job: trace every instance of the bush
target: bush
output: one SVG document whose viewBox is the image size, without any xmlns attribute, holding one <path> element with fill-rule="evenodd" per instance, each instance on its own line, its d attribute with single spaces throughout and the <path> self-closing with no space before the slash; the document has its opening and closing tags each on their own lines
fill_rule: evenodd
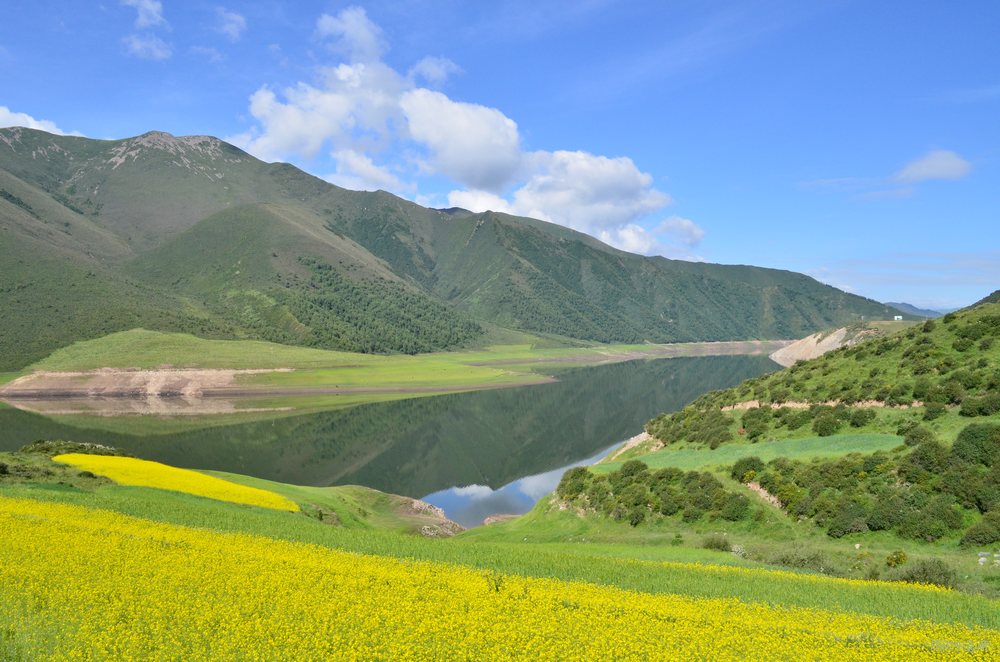
<svg viewBox="0 0 1000 662">
<path fill-rule="evenodd" d="M 991 545 L 1000 541 L 1000 511 L 987 512 L 980 521 L 968 529 L 961 540 L 961 546 Z"/>
<path fill-rule="evenodd" d="M 850 423 L 851 427 L 860 428 L 865 426 L 872 422 L 876 417 L 876 412 L 872 409 L 854 409 L 851 414 L 850 419 Z"/>
<path fill-rule="evenodd" d="M 812 428 L 815 433 L 820 436 L 830 436 L 834 434 L 839 430 L 841 423 L 834 415 L 824 413 L 815 418 Z"/>
<path fill-rule="evenodd" d="M 981 397 L 964 399 L 960 411 L 960 415 L 969 417 L 980 416 L 988 416 L 1000 412 L 1000 393 L 991 393 Z"/>
<path fill-rule="evenodd" d="M 934 433 L 930 429 L 917 425 L 908 429 L 904 435 L 904 443 L 908 446 L 915 446 L 922 443 L 936 441 Z"/>
<path fill-rule="evenodd" d="M 925 405 L 925 409 L 923 417 L 923 420 L 930 421 L 937 419 L 947 413 L 947 407 L 943 403 L 937 402 L 927 402 Z"/>
<path fill-rule="evenodd" d="M 720 516 L 724 519 L 730 521 L 738 521 L 746 518 L 750 509 L 750 501 L 746 496 L 739 494 L 729 494 L 723 506 L 720 511 Z"/>
<path fill-rule="evenodd" d="M 952 568 L 939 559 L 920 560 L 899 575 L 898 579 L 904 582 L 936 585 L 954 589 L 956 582 L 956 573 Z"/>
<path fill-rule="evenodd" d="M 742 483 L 749 482 L 759 475 L 766 469 L 766 465 L 759 457 L 753 456 L 749 456 L 738 460 L 733 466 L 731 470 L 731 477 L 735 480 Z"/>
<path fill-rule="evenodd" d="M 562 499 L 569 501 L 574 499 L 584 492 L 588 487 L 591 475 L 590 471 L 584 467 L 576 467 L 570 469 L 564 473 L 556 490 L 558 496 Z"/>
<path fill-rule="evenodd" d="M 9 473 L 9 469 L 7 464 L 0 462 L 0 475 L 6 475 Z"/>
<path fill-rule="evenodd" d="M 731 552 L 733 547 L 725 535 L 713 534 L 706 537 L 702 541 L 702 548 L 726 552 Z"/>
<path fill-rule="evenodd" d="M 985 423 L 967 425 L 958 435 L 951 450 L 951 458 L 971 463 L 992 466 L 1000 452 L 1000 424 Z"/>
<path fill-rule="evenodd" d="M 907 555 L 902 549 L 891 553 L 887 556 L 885 562 L 888 567 L 893 568 L 904 565 L 908 559 Z"/>
<path fill-rule="evenodd" d="M 692 523 L 700 519 L 703 515 L 704 511 L 694 506 L 690 506 L 684 510 L 682 514 L 682 520 L 686 523 Z"/>
</svg>

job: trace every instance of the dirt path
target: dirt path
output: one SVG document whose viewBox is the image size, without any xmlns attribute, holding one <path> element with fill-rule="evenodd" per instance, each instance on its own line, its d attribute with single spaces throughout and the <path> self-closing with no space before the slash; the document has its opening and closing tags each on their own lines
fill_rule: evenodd
<svg viewBox="0 0 1000 662">
<path fill-rule="evenodd" d="M 752 481 L 746 484 L 746 487 L 758 495 L 759 497 L 772 506 L 780 510 L 784 509 L 779 499 L 769 492 L 757 482 Z"/>
<path fill-rule="evenodd" d="M 623 454 L 627 451 L 652 438 L 647 432 L 643 432 L 627 440 L 623 446 L 608 456 L 603 461 L 608 463 Z"/>
<path fill-rule="evenodd" d="M 773 409 L 785 408 L 794 409 L 808 409 L 816 405 L 835 407 L 843 403 L 838 400 L 832 400 L 821 402 L 789 401 L 780 403 L 772 403 L 768 405 L 763 405 L 757 400 L 751 400 L 720 408 L 723 411 L 740 411 L 758 408 L 762 406 L 768 406 Z M 865 400 L 855 402 L 848 406 L 862 409 L 883 408 L 908 409 L 914 407 L 920 407 L 925 404 L 921 401 L 914 401 L 908 404 L 890 405 L 883 401 L 875 400 Z"/>
</svg>

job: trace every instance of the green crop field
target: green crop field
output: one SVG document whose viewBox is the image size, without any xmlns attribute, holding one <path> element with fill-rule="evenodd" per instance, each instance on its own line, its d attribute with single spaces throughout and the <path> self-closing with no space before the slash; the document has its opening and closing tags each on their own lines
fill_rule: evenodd
<svg viewBox="0 0 1000 662">
<path fill-rule="evenodd" d="M 883 434 L 840 434 L 827 437 L 813 437 L 756 443 L 728 444 L 713 450 L 705 447 L 669 447 L 653 453 L 643 454 L 640 459 L 654 469 L 672 467 L 684 470 L 701 470 L 727 467 L 742 457 L 755 456 L 767 461 L 780 457 L 799 460 L 836 457 L 852 453 L 872 453 L 878 451 L 888 451 L 901 445 L 903 441 L 900 436 Z M 595 465 L 594 471 L 610 471 L 620 468 L 624 460 L 616 460 Z"/>
</svg>

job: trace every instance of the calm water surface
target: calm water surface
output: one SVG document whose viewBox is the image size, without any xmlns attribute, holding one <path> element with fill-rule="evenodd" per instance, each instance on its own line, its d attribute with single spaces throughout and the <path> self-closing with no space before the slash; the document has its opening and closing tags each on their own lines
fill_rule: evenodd
<svg viewBox="0 0 1000 662">
<path fill-rule="evenodd" d="M 131 434 L 93 429 L 95 418 L 82 416 L 51 417 L 0 407 L 0 450 L 12 450 L 37 439 L 62 439 L 102 443 L 122 448 L 138 456 L 184 467 L 228 471 L 296 484 L 320 486 L 358 484 L 389 492 L 430 500 L 465 525 L 476 524 L 490 514 L 526 512 L 542 496 L 551 491 L 566 468 L 595 459 L 610 446 L 640 432 L 644 423 L 660 412 L 678 409 L 708 390 L 723 388 L 778 367 L 760 355 L 646 360 L 560 372 L 559 382 L 527 387 L 420 398 L 229 425 L 213 425 L 211 416 L 199 417 L 207 427 L 163 434 Z"/>
</svg>

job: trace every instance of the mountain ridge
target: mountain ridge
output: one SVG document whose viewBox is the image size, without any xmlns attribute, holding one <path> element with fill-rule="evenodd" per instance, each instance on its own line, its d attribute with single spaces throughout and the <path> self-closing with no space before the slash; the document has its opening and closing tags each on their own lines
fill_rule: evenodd
<svg viewBox="0 0 1000 662">
<path fill-rule="evenodd" d="M 848 294 L 794 272 L 741 265 L 715 265 L 641 256 L 618 250 L 575 230 L 543 221 L 494 212 L 428 209 L 384 191 L 358 192 L 339 188 L 286 163 L 265 163 L 218 138 L 150 132 L 129 139 L 101 141 L 17 128 L 0 130 L 0 266 L 11 282 L 0 288 L 0 302 L 15 313 L 0 325 L 0 369 L 18 368 L 69 342 L 138 326 L 217 337 L 252 338 L 354 351 L 403 352 L 440 350 L 485 342 L 492 327 L 594 342 L 633 342 L 796 338 L 857 319 L 887 317 L 899 312 L 872 300 Z M 341 318 L 352 320 L 333 333 L 326 330 Z M 443 326 L 463 330 L 456 334 L 444 333 Z M 31 338 L 29 328 L 46 331 Z"/>
</svg>

